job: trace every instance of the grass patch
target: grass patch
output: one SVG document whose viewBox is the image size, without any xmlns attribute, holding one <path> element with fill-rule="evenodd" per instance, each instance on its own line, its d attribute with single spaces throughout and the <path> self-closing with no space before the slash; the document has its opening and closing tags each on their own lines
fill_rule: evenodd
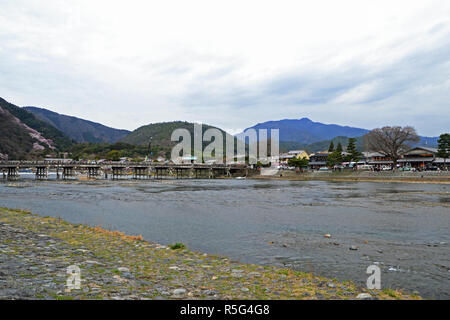
<svg viewBox="0 0 450 320">
<path fill-rule="evenodd" d="M 186 248 L 186 246 L 182 243 L 174 243 L 176 244 L 172 244 L 168 246 L 170 249 L 175 250 L 181 250 Z"/>
<path fill-rule="evenodd" d="M 398 293 L 394 290 L 386 288 L 386 289 L 381 290 L 384 292 L 382 293 L 384 293 L 391 297 L 396 298 L 398 298 Z"/>
</svg>

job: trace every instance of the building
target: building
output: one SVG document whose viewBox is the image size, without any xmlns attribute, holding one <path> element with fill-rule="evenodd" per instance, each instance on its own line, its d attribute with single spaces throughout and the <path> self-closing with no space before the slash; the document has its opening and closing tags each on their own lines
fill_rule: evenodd
<svg viewBox="0 0 450 320">
<path fill-rule="evenodd" d="M 436 148 L 422 147 L 416 147 L 411 149 L 404 154 L 402 158 L 397 161 L 403 167 L 411 167 L 419 169 L 425 169 L 431 166 L 433 166 L 436 159 L 437 150 Z"/>
<path fill-rule="evenodd" d="M 73 161 L 72 159 L 66 158 L 45 158 L 44 162 L 63 163 L 69 163 Z"/>
<path fill-rule="evenodd" d="M 362 160 L 365 164 L 372 165 L 376 168 L 380 168 L 383 166 L 391 166 L 392 168 L 393 162 L 392 158 L 386 156 L 378 152 L 362 152 L 363 156 Z"/>
<path fill-rule="evenodd" d="M 289 160 L 292 159 L 294 159 L 296 156 L 292 154 L 286 153 L 284 153 L 279 155 L 279 164 L 282 165 L 287 165 Z"/>
<path fill-rule="evenodd" d="M 429 147 L 416 147 L 407 151 L 397 162 L 399 167 L 410 167 L 415 168 L 421 170 L 425 170 L 428 168 L 436 166 L 444 170 L 444 159 L 437 157 L 437 149 Z M 378 152 L 363 152 L 363 159 L 366 164 L 370 164 L 377 168 L 384 166 L 393 166 L 393 162 L 392 158 L 386 156 Z M 445 166 L 446 168 L 450 167 L 449 161 L 445 161 Z"/>
<path fill-rule="evenodd" d="M 322 152 L 318 152 L 309 156 L 309 161 L 310 159 L 309 165 L 311 169 L 318 169 L 326 166 L 326 164 L 329 153 L 328 151 L 324 151 Z"/>
<path fill-rule="evenodd" d="M 288 155 L 293 155 L 295 157 L 300 159 L 305 158 L 309 160 L 309 156 L 307 152 L 304 150 L 293 150 L 288 152 Z"/>
<path fill-rule="evenodd" d="M 436 157 L 433 163 L 438 167 L 443 170 L 446 169 L 450 169 L 450 159 L 447 159 Z"/>
<path fill-rule="evenodd" d="M 304 150 L 291 150 L 293 151 L 288 151 L 288 153 L 284 153 L 279 155 L 278 159 L 277 160 L 279 161 L 272 161 L 274 164 L 279 165 L 288 165 L 288 161 L 291 159 L 298 158 L 307 158 L 309 161 L 309 156 L 307 152 Z"/>
</svg>

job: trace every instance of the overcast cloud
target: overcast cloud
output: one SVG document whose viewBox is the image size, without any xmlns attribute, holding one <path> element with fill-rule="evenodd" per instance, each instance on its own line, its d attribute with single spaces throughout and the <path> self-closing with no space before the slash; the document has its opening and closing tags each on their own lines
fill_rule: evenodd
<svg viewBox="0 0 450 320">
<path fill-rule="evenodd" d="M 130 130 L 152 122 L 182 120 L 203 122 L 221 127 L 233 133 L 262 121 L 308 117 L 315 121 L 371 128 L 386 125 L 414 125 L 422 135 L 435 136 L 450 129 L 450 0 L 402 1 L 323 0 L 313 1 L 212 1 L 129 1 L 44 1 L 0 0 L 0 96 L 17 105 L 32 105 Z"/>
</svg>

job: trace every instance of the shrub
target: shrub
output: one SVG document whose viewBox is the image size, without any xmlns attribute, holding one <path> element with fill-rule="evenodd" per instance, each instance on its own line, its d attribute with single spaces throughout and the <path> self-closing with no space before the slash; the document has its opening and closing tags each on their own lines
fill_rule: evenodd
<svg viewBox="0 0 450 320">
<path fill-rule="evenodd" d="M 177 243 L 169 245 L 169 248 L 173 250 L 177 250 L 184 249 L 187 247 L 182 243 Z"/>
</svg>

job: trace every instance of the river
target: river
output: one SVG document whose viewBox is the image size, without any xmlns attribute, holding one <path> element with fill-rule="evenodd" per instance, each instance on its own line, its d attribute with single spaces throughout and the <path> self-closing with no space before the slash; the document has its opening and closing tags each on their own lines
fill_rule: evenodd
<svg viewBox="0 0 450 320">
<path fill-rule="evenodd" d="M 129 234 L 140 234 L 148 241 L 166 244 L 181 242 L 191 249 L 213 254 L 223 255 L 242 262 L 288 267 L 342 280 L 351 280 L 360 285 L 364 285 L 368 276 L 365 269 L 374 263 L 380 267 L 382 288 L 403 288 L 408 292 L 416 292 L 427 298 L 450 299 L 450 185 L 435 184 L 307 181 L 209 180 L 118 181 L 74 182 L 36 181 L 25 179 L 20 181 L 0 183 L 0 206 L 25 209 L 44 216 L 60 217 L 68 221 L 119 230 Z M 358 250 L 349 250 L 353 245 Z"/>
</svg>

